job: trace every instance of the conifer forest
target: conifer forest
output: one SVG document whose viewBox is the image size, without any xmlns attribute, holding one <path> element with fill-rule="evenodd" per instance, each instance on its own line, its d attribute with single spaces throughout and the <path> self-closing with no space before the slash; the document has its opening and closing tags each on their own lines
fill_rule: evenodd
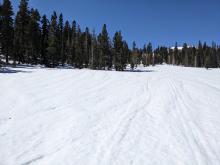
<svg viewBox="0 0 220 165">
<path fill-rule="evenodd" d="M 220 67 L 220 47 L 213 42 L 212 45 L 208 45 L 199 41 L 197 45 L 193 46 L 185 43 L 179 48 L 177 42 L 174 47 L 159 46 L 154 50 L 151 43 L 149 43 L 140 48 L 139 48 L 134 41 L 130 49 L 128 42 L 124 40 L 122 31 L 116 31 L 112 39 L 108 33 L 107 25 L 104 24 L 101 32 L 97 34 L 94 29 L 89 29 L 87 26 L 85 29 L 81 29 L 80 25 L 74 20 L 70 20 L 64 21 L 62 13 L 58 15 L 55 10 L 49 18 L 41 13 L 36 9 L 28 7 L 28 0 L 20 0 L 19 11 L 15 14 L 10 0 L 4 0 L 2 5 L 0 3 L 0 44 L 1 64 L 9 64 L 9 62 L 14 65 L 23 63 L 35 65 L 39 64 L 48 67 L 54 67 L 67 65 L 76 68 L 88 68 L 98 70 L 107 70 L 114 69 L 120 71 L 122 71 L 129 65 L 132 69 L 139 64 L 146 66 L 165 63 L 175 65 L 179 65 L 188 67 L 197 67 L 216 68 Z"/>
</svg>

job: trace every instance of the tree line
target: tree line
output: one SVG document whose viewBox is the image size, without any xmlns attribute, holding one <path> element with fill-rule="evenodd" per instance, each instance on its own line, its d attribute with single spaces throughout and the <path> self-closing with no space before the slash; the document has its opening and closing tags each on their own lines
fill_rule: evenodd
<svg viewBox="0 0 220 165">
<path fill-rule="evenodd" d="M 30 9 L 28 5 L 28 0 L 20 0 L 20 3 L 18 11 L 14 17 L 12 5 L 10 0 L 3 0 L 3 4 L 0 4 L 0 57 L 0 61 L 9 64 L 9 61 L 13 61 L 14 65 L 23 63 L 36 65 L 39 64 L 51 67 L 70 65 L 76 68 L 88 68 L 101 70 L 114 68 L 115 69 L 121 71 L 125 69 L 128 64 L 132 69 L 139 64 L 143 64 L 145 66 L 166 63 L 170 64 L 197 67 L 211 67 L 215 68 L 220 67 L 220 47 L 213 43 L 211 47 L 204 43 L 199 42 L 198 46 L 189 46 L 185 43 L 180 50 L 177 46 L 177 42 L 174 48 L 170 48 L 161 46 L 154 50 L 151 43 L 150 43 L 139 49 L 134 41 L 131 49 L 130 49 L 127 42 L 123 39 L 121 31 L 117 31 L 112 39 L 110 37 L 108 33 L 106 24 L 104 24 L 101 32 L 97 35 L 94 30 L 90 31 L 88 27 L 83 31 L 76 21 L 64 21 L 62 13 L 59 15 L 54 11 L 49 20 L 46 15 L 41 16 L 38 10 L 33 8 Z"/>
</svg>

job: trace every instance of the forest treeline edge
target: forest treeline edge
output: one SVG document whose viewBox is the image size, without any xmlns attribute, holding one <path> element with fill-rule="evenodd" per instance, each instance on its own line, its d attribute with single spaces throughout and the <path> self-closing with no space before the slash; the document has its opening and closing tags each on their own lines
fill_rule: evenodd
<svg viewBox="0 0 220 165">
<path fill-rule="evenodd" d="M 36 65 L 39 64 L 51 67 L 70 65 L 76 68 L 87 68 L 105 70 L 115 69 L 121 71 L 125 69 L 128 64 L 132 69 L 139 64 L 143 64 L 145 66 L 165 63 L 169 64 L 196 67 L 216 68 L 220 67 L 220 47 L 213 42 L 211 46 L 208 45 L 199 41 L 198 46 L 192 46 L 185 44 L 180 48 L 175 43 L 175 47 L 171 48 L 163 46 L 159 46 L 154 51 L 150 42 L 142 47 L 144 48 L 138 48 L 134 41 L 131 49 L 130 49 L 127 42 L 123 39 L 121 31 L 116 31 L 114 36 L 111 40 L 108 33 L 106 24 L 103 25 L 102 31 L 97 35 L 94 30 L 90 31 L 88 27 L 83 31 L 75 20 L 71 22 L 67 21 L 64 22 L 62 13 L 59 15 L 54 11 L 49 19 L 45 14 L 41 16 L 38 10 L 33 8 L 30 9 L 28 5 L 28 0 L 20 0 L 18 12 L 14 15 L 12 5 L 10 0 L 3 0 L 3 4 L 0 4 L 0 62 L 3 63 L 3 60 L 7 65 L 11 60 L 14 65 L 23 63 Z"/>
</svg>

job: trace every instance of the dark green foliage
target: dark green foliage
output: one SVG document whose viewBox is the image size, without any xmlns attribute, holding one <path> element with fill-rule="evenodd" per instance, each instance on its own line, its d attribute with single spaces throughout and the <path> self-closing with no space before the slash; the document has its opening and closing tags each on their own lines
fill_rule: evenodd
<svg viewBox="0 0 220 165">
<path fill-rule="evenodd" d="M 129 62 L 129 59 L 130 53 L 128 45 L 126 41 L 123 41 L 123 45 L 122 52 L 123 50 L 122 59 L 122 66 L 124 70 Z"/>
<path fill-rule="evenodd" d="M 154 52 L 154 53 L 153 62 L 154 60 L 153 66 L 156 62 L 156 64 L 162 64 L 163 62 L 163 55 L 162 48 L 158 47 Z"/>
<path fill-rule="evenodd" d="M 76 30 L 75 43 L 74 48 L 75 46 L 75 67 L 80 68 L 80 69 L 83 68 L 83 39 L 80 27 L 79 25 Z"/>
<path fill-rule="evenodd" d="M 3 42 L 2 39 L 2 17 L 3 19 L 2 14 L 2 5 L 0 1 L 0 68 L 1 66 L 1 61 L 2 47 Z"/>
<path fill-rule="evenodd" d="M 106 24 L 104 24 L 102 29 L 102 33 L 100 35 L 100 50 L 101 55 L 100 59 L 101 57 L 100 63 L 101 67 L 100 65 L 100 69 L 104 69 L 107 66 L 109 70 L 112 66 L 112 58 L 110 50 L 109 36 L 108 35 Z"/>
<path fill-rule="evenodd" d="M 45 14 L 42 18 L 41 22 L 42 26 L 41 31 L 41 54 L 40 63 L 47 66 L 49 65 L 48 62 L 47 55 L 46 57 L 47 53 L 47 50 L 49 38 L 49 24 L 48 24 L 49 22 Z"/>
<path fill-rule="evenodd" d="M 121 32 L 119 31 L 120 32 L 116 32 L 113 40 L 114 46 L 114 66 L 117 71 L 121 71 L 125 69 L 125 64 L 123 62 L 123 42 Z"/>
<path fill-rule="evenodd" d="M 15 25 L 14 30 L 15 28 L 14 44 L 15 48 L 14 49 L 15 59 L 13 59 L 19 62 L 19 63 L 21 62 L 25 63 L 23 62 L 29 63 L 27 55 L 28 51 L 29 41 L 28 27 L 30 19 L 30 12 L 28 8 L 28 0 L 21 0 L 20 3 L 18 12 L 15 19 Z"/>
<path fill-rule="evenodd" d="M 57 29 L 57 15 L 55 11 L 51 17 L 51 22 L 49 28 L 49 38 L 47 52 L 48 66 L 53 67 L 57 66 L 59 62 L 58 59 L 59 59 L 58 56 L 58 52 L 59 52 L 58 48 L 58 44 Z"/>
<path fill-rule="evenodd" d="M 147 65 L 151 65 L 150 64 L 154 65 L 153 51 L 152 44 L 150 43 L 149 42 L 146 49 L 147 57 Z"/>
<path fill-rule="evenodd" d="M 38 64 L 40 59 L 41 47 L 41 39 L 40 22 L 40 15 L 38 11 L 39 10 L 31 9 L 30 14 L 30 19 L 28 27 L 28 44 L 27 59 L 30 63 L 34 64 Z"/>
<path fill-rule="evenodd" d="M 83 50 L 82 56 L 83 60 L 83 64 L 85 65 L 85 68 L 88 68 L 89 66 L 89 60 L 91 56 L 91 37 L 88 26 L 85 31 L 82 35 L 83 45 L 82 44 Z"/>
<path fill-rule="evenodd" d="M 199 40 L 199 43 L 197 53 L 197 65 L 195 66 L 199 67 L 202 67 L 204 63 L 203 58 L 203 47 L 201 42 Z"/>
<path fill-rule="evenodd" d="M 66 21 L 64 26 L 63 33 L 63 51 L 62 60 L 62 64 L 63 66 L 65 62 L 68 63 L 68 58 L 71 54 L 71 29 L 70 25 L 68 21 Z"/>
<path fill-rule="evenodd" d="M 94 69 L 98 69 L 99 67 L 99 59 L 100 55 L 99 46 L 97 38 L 95 34 L 95 31 L 93 31 L 92 39 L 91 52 L 90 64 L 90 68 Z"/>
<path fill-rule="evenodd" d="M 9 57 L 10 56 L 12 56 L 13 52 L 13 20 L 12 15 L 13 17 L 13 11 L 11 3 L 9 0 L 4 0 L 3 3 L 3 5 L 1 7 L 1 18 L 0 23 L 1 21 L 1 27 L 0 31 L 1 35 L 0 34 L 1 46 L 1 51 L 4 56 L 5 56 L 6 62 L 8 65 Z"/>
<path fill-rule="evenodd" d="M 173 65 L 178 64 L 179 60 L 178 62 L 179 56 L 178 45 L 176 41 L 175 45 L 174 52 L 173 50 L 172 62 Z"/>
<path fill-rule="evenodd" d="M 182 56 L 178 59 L 180 59 L 180 62 L 179 63 L 185 66 L 189 66 L 189 62 L 188 57 L 189 50 L 186 43 L 184 43 L 182 51 Z"/>
<path fill-rule="evenodd" d="M 217 67 L 220 67 L 220 47 L 218 47 L 217 50 Z"/>
<path fill-rule="evenodd" d="M 58 62 L 63 64 L 62 65 L 63 67 L 65 62 L 64 51 L 64 47 L 63 32 L 64 28 L 63 21 L 63 16 L 61 13 L 59 16 L 59 20 L 57 30 L 57 41 L 58 39 L 57 43 L 58 41 L 57 46 L 58 51 L 58 55 L 57 59 L 58 57 Z"/>
</svg>

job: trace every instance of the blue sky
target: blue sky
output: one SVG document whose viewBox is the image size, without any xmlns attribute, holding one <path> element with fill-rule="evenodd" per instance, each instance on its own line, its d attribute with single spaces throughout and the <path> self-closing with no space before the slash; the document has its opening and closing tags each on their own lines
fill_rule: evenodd
<svg viewBox="0 0 220 165">
<path fill-rule="evenodd" d="M 122 30 L 123 37 L 128 41 L 130 46 L 134 40 L 140 48 L 147 42 L 153 42 L 154 47 L 158 45 L 173 46 L 177 40 L 180 46 L 185 42 L 192 44 L 197 44 L 199 40 L 208 42 L 209 44 L 214 41 L 220 44 L 220 0 L 29 0 L 29 6 L 32 7 L 37 8 L 41 13 L 50 16 L 53 11 L 62 12 L 65 18 L 71 21 L 75 20 L 80 24 L 83 30 L 87 26 L 91 29 L 95 28 L 96 32 L 100 32 L 103 24 L 106 23 L 110 34 L 112 37 L 116 30 Z M 12 0 L 14 8 L 16 11 L 20 0 Z"/>
</svg>

